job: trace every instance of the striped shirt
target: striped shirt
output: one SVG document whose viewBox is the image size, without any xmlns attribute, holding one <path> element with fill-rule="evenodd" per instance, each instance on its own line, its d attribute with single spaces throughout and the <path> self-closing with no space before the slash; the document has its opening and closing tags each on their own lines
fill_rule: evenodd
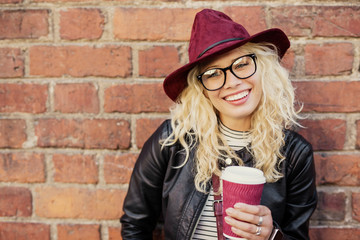
<svg viewBox="0 0 360 240">
<path fill-rule="evenodd" d="M 214 197 L 214 193 L 212 187 L 209 194 L 209 195 L 204 207 L 200 216 L 199 221 L 195 229 L 195 232 L 192 238 L 194 240 L 217 240 L 216 218 L 214 215 L 213 207 Z M 250 136 L 250 132 L 245 131 L 245 132 L 236 131 L 232 130 L 225 126 L 220 122 L 219 127 L 220 132 L 222 133 L 229 146 L 236 151 L 241 149 L 247 146 L 251 142 Z"/>
</svg>

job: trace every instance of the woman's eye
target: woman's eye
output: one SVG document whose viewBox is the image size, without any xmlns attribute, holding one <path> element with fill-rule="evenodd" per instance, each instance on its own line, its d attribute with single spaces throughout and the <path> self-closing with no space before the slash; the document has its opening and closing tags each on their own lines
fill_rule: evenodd
<svg viewBox="0 0 360 240">
<path fill-rule="evenodd" d="M 219 70 L 215 69 L 213 69 L 206 71 L 203 75 L 203 76 L 206 80 L 207 79 L 214 77 L 216 77 L 220 75 Z"/>
<path fill-rule="evenodd" d="M 233 64 L 233 68 L 234 70 L 237 69 L 241 69 L 251 64 L 252 60 L 251 57 L 247 56 L 243 56 L 245 57 L 242 57 L 236 60 Z"/>
<path fill-rule="evenodd" d="M 233 64 L 233 69 L 240 69 L 248 65 L 249 65 L 249 61 L 246 60 L 242 58 L 240 59 Z"/>
<path fill-rule="evenodd" d="M 234 69 L 240 69 L 248 65 L 248 63 L 241 63 L 234 65 Z"/>
</svg>

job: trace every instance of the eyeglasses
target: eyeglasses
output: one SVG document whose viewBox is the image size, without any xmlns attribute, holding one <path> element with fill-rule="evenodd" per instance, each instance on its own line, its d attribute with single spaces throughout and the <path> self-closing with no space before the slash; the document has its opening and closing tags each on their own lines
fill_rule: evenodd
<svg viewBox="0 0 360 240">
<path fill-rule="evenodd" d="M 257 69 L 256 60 L 256 54 L 249 54 L 240 57 L 235 60 L 231 65 L 225 68 L 213 68 L 206 71 L 197 76 L 198 80 L 201 81 L 202 85 L 209 91 L 213 91 L 217 90 L 221 88 L 225 85 L 226 79 L 226 71 L 229 70 L 233 75 L 239 79 L 245 79 L 250 77 L 255 74 Z"/>
</svg>

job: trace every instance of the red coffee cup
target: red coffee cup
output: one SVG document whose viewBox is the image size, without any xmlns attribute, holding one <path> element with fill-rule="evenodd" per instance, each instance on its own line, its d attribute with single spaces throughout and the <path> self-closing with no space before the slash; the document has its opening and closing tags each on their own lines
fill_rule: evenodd
<svg viewBox="0 0 360 240">
<path fill-rule="evenodd" d="M 259 205 L 260 203 L 263 187 L 266 180 L 261 170 L 255 168 L 239 166 L 231 166 L 226 168 L 222 174 L 223 196 L 223 235 L 230 239 L 234 239 L 238 240 L 245 239 L 237 235 L 231 231 L 231 226 L 226 223 L 224 219 L 227 215 L 225 211 L 228 208 L 233 208 L 236 203 L 240 202 L 253 205 Z"/>
</svg>

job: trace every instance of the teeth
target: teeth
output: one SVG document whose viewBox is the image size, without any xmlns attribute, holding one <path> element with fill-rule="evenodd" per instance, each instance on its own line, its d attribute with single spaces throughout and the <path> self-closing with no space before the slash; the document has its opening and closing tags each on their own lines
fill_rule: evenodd
<svg viewBox="0 0 360 240">
<path fill-rule="evenodd" d="M 225 98 L 225 100 L 229 101 L 233 101 L 238 100 L 245 97 L 249 94 L 249 90 L 245 91 L 244 91 L 235 95 L 232 95 Z"/>
</svg>

